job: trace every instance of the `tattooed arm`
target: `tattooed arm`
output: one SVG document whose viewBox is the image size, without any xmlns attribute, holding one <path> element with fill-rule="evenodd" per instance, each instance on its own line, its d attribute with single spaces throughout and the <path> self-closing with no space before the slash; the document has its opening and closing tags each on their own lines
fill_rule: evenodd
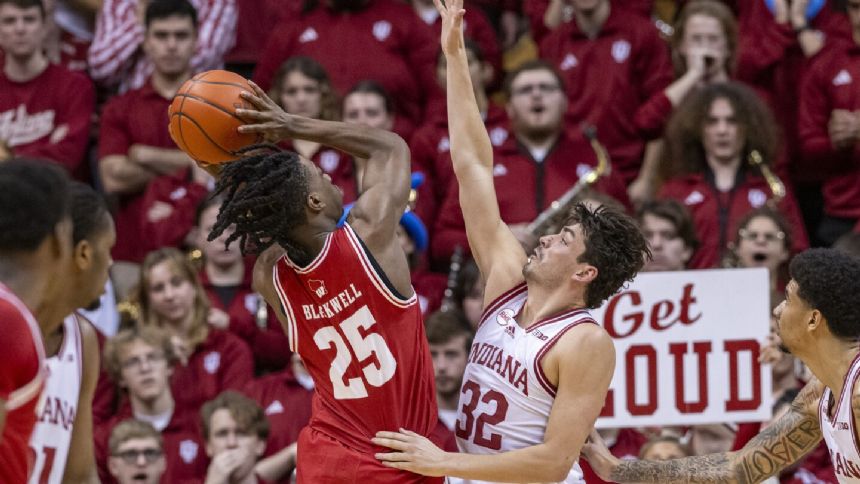
<svg viewBox="0 0 860 484">
<path fill-rule="evenodd" d="M 748 484 L 757 483 L 778 473 L 801 458 L 818 444 L 822 438 L 818 417 L 818 404 L 824 389 L 823 385 L 814 378 L 800 392 L 785 415 L 768 427 L 738 451 L 657 462 L 653 461 L 621 461 L 610 454 L 594 431 L 589 443 L 583 448 L 583 453 L 594 470 L 605 480 L 621 483 L 629 482 L 682 483 L 727 483 Z"/>
</svg>

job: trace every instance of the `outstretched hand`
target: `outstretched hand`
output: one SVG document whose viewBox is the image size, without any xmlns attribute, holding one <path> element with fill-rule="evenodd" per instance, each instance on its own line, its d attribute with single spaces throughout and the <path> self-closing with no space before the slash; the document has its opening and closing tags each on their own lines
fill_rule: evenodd
<svg viewBox="0 0 860 484">
<path fill-rule="evenodd" d="M 434 4 L 438 11 L 442 20 L 441 41 L 442 49 L 446 56 L 455 53 L 460 49 L 464 49 L 463 30 L 463 17 L 465 13 L 463 6 L 463 0 L 445 0 L 444 5 L 442 0 L 434 0 Z"/>
<path fill-rule="evenodd" d="M 258 86 L 253 82 L 249 82 L 253 92 L 242 91 L 241 97 L 250 104 L 252 109 L 237 108 L 235 114 L 247 123 L 237 129 L 242 133 L 257 133 L 262 135 L 267 142 L 276 142 L 290 137 L 290 124 L 294 116 L 287 113 L 276 103 Z"/>
<path fill-rule="evenodd" d="M 606 481 L 612 482 L 612 474 L 619 461 L 609 450 L 602 438 L 597 431 L 593 429 L 587 441 L 581 450 L 581 454 L 588 462 L 590 466 L 599 477 Z"/>
<path fill-rule="evenodd" d="M 404 470 L 427 476 L 445 476 L 443 465 L 447 461 L 446 453 L 425 437 L 409 430 L 401 429 L 399 432 L 389 432 L 383 431 L 379 432 L 371 440 L 374 444 L 392 449 L 397 452 L 383 453 L 378 453 L 374 456 L 388 467 Z"/>
</svg>

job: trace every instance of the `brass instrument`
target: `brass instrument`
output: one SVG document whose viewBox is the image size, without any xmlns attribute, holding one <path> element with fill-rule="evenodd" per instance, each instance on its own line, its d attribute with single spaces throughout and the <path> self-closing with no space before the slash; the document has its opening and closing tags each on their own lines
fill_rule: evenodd
<svg viewBox="0 0 860 484">
<path fill-rule="evenodd" d="M 775 206 L 777 204 L 785 197 L 786 193 L 785 185 L 775 173 L 770 168 L 764 161 L 760 153 L 756 150 L 752 150 L 749 154 L 747 159 L 749 164 L 759 169 L 766 181 L 773 195 L 769 201 L 767 202 Z"/>
<path fill-rule="evenodd" d="M 454 249 L 451 259 L 446 287 L 443 294 L 443 299 L 441 305 L 440 310 L 444 312 L 454 309 L 456 305 L 454 301 L 454 291 L 455 291 L 460 270 L 464 261 L 464 251 L 462 246 L 457 245 Z"/>
<path fill-rule="evenodd" d="M 611 164 L 609 155 L 605 148 L 598 140 L 595 126 L 588 126 L 583 129 L 584 136 L 590 141 L 591 146 L 595 153 L 598 161 L 597 166 L 583 176 L 566 192 L 558 199 L 554 201 L 532 222 L 527 227 L 528 232 L 537 238 L 542 236 L 558 226 L 573 204 L 576 197 L 586 188 L 594 184 L 598 179 L 611 173 Z"/>
</svg>

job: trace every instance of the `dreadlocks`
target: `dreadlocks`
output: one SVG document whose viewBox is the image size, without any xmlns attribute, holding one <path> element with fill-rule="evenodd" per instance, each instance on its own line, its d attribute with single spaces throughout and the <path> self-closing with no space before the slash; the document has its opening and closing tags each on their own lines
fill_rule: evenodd
<svg viewBox="0 0 860 484">
<path fill-rule="evenodd" d="M 208 237 L 209 242 L 214 240 L 234 223 L 237 230 L 226 240 L 226 246 L 238 239 L 243 254 L 259 254 L 275 243 L 281 244 L 297 262 L 306 258 L 305 251 L 291 243 L 289 234 L 293 228 L 306 222 L 307 218 L 304 208 L 309 191 L 308 177 L 296 153 L 282 150 L 273 144 L 260 144 L 246 147 L 242 152 L 248 154 L 242 158 L 224 165 L 213 196 L 222 195 L 225 200 L 220 209 L 215 223 Z"/>
</svg>

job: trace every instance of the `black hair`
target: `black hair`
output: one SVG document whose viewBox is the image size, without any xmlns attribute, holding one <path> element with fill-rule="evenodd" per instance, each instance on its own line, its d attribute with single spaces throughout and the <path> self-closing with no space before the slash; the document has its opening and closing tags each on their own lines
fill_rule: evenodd
<svg viewBox="0 0 860 484">
<path fill-rule="evenodd" d="M 73 180 L 70 184 L 70 213 L 73 225 L 73 245 L 85 239 L 90 239 L 95 233 L 104 229 L 108 226 L 107 219 L 110 215 L 104 198 L 88 185 Z"/>
<path fill-rule="evenodd" d="M 0 0 L 0 5 L 6 4 L 10 4 L 21 9 L 28 9 L 33 7 L 37 7 L 40 12 L 42 20 L 46 20 L 46 9 L 44 4 L 42 0 Z"/>
<path fill-rule="evenodd" d="M 624 283 L 632 280 L 643 266 L 646 259 L 652 257 L 647 241 L 634 220 L 624 213 L 603 205 L 591 211 L 584 203 L 578 203 L 573 208 L 565 226 L 580 225 L 584 238 L 585 251 L 579 258 L 578 262 L 584 262 L 592 265 L 598 269 L 598 276 L 588 284 L 585 296 L 586 307 L 597 308 L 608 298 L 621 289 Z"/>
<path fill-rule="evenodd" d="M 236 230 L 226 241 L 227 245 L 238 239 L 243 254 L 259 254 L 275 243 L 281 244 L 292 256 L 305 256 L 304 251 L 290 242 L 290 231 L 307 221 L 305 206 L 309 190 L 309 177 L 297 154 L 270 144 L 248 146 L 243 152 L 250 153 L 240 159 L 225 164 L 215 190 L 215 195 L 223 194 L 225 200 L 221 207 L 215 224 L 207 238 L 210 242 L 235 223 Z"/>
<path fill-rule="evenodd" d="M 190 17 L 193 26 L 195 30 L 198 28 L 198 13 L 194 6 L 186 0 L 152 0 L 146 8 L 145 13 L 145 27 L 148 29 L 153 21 L 164 19 L 175 16 L 182 17 Z"/>
<path fill-rule="evenodd" d="M 55 164 L 46 161 L 17 158 L 0 163 L 0 251 L 34 251 L 49 236 L 54 232 L 57 224 L 69 215 L 69 181 L 66 172 Z"/>
<path fill-rule="evenodd" d="M 198 205 L 195 210 L 195 214 L 194 223 L 198 228 L 201 224 L 201 219 L 204 212 L 211 207 L 216 206 L 221 206 L 224 202 L 226 198 L 219 194 L 212 194 L 212 195 L 205 197 Z"/>
<path fill-rule="evenodd" d="M 826 320 L 830 331 L 838 338 L 855 342 L 860 336 L 860 260 L 840 250 L 829 248 L 814 248 L 803 252 L 793 258 L 789 267 L 790 276 L 798 284 L 797 295 L 812 308 L 818 310 Z"/>
<path fill-rule="evenodd" d="M 465 350 L 468 355 L 474 336 L 474 331 L 466 317 L 461 311 L 455 309 L 446 311 L 439 310 L 431 314 L 426 318 L 425 325 L 425 334 L 430 345 L 442 345 L 447 343 L 461 335 L 465 336 Z"/>
</svg>

